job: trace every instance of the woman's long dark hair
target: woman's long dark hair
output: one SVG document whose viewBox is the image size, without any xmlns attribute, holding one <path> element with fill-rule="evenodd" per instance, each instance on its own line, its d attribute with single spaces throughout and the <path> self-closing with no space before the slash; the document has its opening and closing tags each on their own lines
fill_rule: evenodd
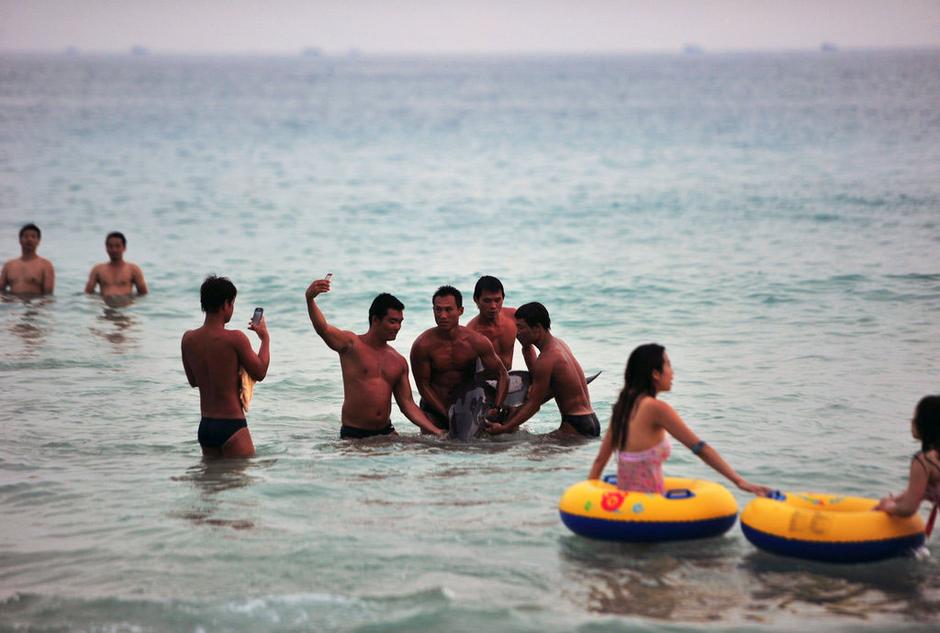
<svg viewBox="0 0 940 633">
<path fill-rule="evenodd" d="M 922 451 L 927 451 L 933 449 L 940 451 L 940 396 L 933 395 L 922 398 L 917 405 L 915 410 L 914 423 L 922 442 Z"/>
<path fill-rule="evenodd" d="M 644 394 L 652 396 L 656 396 L 656 389 L 653 383 L 652 371 L 663 371 L 665 347 L 654 343 L 638 346 L 630 355 L 626 366 L 624 378 L 625 384 L 613 408 L 610 425 L 612 430 L 612 447 L 616 450 L 623 450 L 626 446 L 629 429 L 629 416 L 637 399 Z"/>
</svg>

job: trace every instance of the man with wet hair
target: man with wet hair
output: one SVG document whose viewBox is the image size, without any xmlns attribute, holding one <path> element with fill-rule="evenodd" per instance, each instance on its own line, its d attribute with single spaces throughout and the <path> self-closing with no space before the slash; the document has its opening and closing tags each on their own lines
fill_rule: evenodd
<svg viewBox="0 0 940 633">
<path fill-rule="evenodd" d="M 540 351 L 531 369 L 532 382 L 525 403 L 513 411 L 504 423 L 487 423 L 486 431 L 493 434 L 513 432 L 523 423 L 534 415 L 549 396 L 553 395 L 562 417 L 560 427 L 551 435 L 564 436 L 577 435 L 589 437 L 598 437 L 600 433 L 600 424 L 591 404 L 585 375 L 579 363 L 563 340 L 552 335 L 550 331 L 551 321 L 548 311 L 541 303 L 534 302 L 518 307 L 515 314 L 517 337 L 522 346 L 533 345 Z"/>
<path fill-rule="evenodd" d="M 507 370 L 511 370 L 515 343 L 516 341 L 515 308 L 503 306 L 505 295 L 501 281 L 493 276 L 486 275 L 479 278 L 474 289 L 473 299 L 480 313 L 469 322 L 466 327 L 484 336 L 491 341 L 497 354 Z M 536 356 L 534 348 L 530 345 L 522 349 L 523 357 L 527 368 L 531 368 Z"/>
<path fill-rule="evenodd" d="M 484 336 L 459 324 L 459 319 L 463 312 L 461 293 L 455 287 L 444 285 L 433 294 L 432 302 L 436 326 L 427 330 L 416 339 L 411 350 L 411 362 L 421 399 L 419 407 L 426 412 L 439 429 L 449 429 L 449 409 L 462 392 L 473 384 L 478 360 L 486 377 L 497 378 L 497 390 L 494 409 L 487 413 L 491 416 L 496 415 L 506 396 L 508 381 L 507 370 L 497 355 L 491 342 Z"/>
<path fill-rule="evenodd" d="M 364 334 L 341 330 L 329 324 L 315 300 L 317 296 L 329 292 L 331 283 L 329 278 L 312 281 L 305 294 L 309 317 L 315 330 L 328 347 L 339 354 L 344 388 L 340 435 L 341 439 L 360 439 L 378 436 L 398 436 L 390 418 L 392 395 L 403 414 L 425 433 L 442 434 L 414 402 L 406 359 L 387 343 L 395 340 L 402 325 L 404 305 L 392 294 L 382 293 L 376 296 L 369 309 L 369 330 Z"/>
<path fill-rule="evenodd" d="M 14 294 L 27 296 L 32 295 L 52 294 L 54 290 L 55 278 L 54 267 L 50 261 L 38 255 L 37 251 L 41 238 L 41 232 L 38 226 L 31 223 L 23 226 L 19 232 L 19 240 L 21 248 L 21 256 L 6 262 L 0 271 L 0 292 L 4 292 L 8 289 Z"/>
<path fill-rule="evenodd" d="M 123 233 L 115 231 L 108 234 L 105 241 L 106 251 L 109 257 L 109 262 L 97 264 L 91 270 L 85 289 L 86 294 L 94 294 L 96 286 L 100 287 L 102 298 L 131 296 L 132 290 L 136 289 L 138 295 L 147 294 L 148 290 L 141 268 L 135 264 L 123 260 L 127 242 Z"/>
<path fill-rule="evenodd" d="M 254 381 L 263 381 L 270 363 L 270 341 L 264 316 L 257 323 L 249 322 L 248 329 L 255 331 L 262 343 L 257 354 L 253 350 L 247 336 L 239 330 L 227 330 L 225 326 L 232 318 L 237 290 L 228 278 L 211 275 L 205 279 L 200 291 L 201 306 L 205 314 L 204 326 L 184 333 L 181 344 L 183 365 L 190 385 L 199 388 L 201 417 L 198 433 L 198 439 L 205 457 L 252 457 L 255 452 L 251 436 L 248 429 L 239 390 L 241 383 L 239 372 L 241 367 Z"/>
</svg>

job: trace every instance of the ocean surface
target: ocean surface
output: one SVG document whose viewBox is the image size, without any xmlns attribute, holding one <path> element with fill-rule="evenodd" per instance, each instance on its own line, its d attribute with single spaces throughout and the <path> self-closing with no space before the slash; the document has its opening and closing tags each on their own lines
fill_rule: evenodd
<svg viewBox="0 0 940 633">
<path fill-rule="evenodd" d="M 549 631 L 934 630 L 940 620 L 940 549 L 935 539 L 919 555 L 875 564 L 835 566 L 775 557 L 754 549 L 736 526 L 722 539 L 643 546 L 588 541 L 569 532 L 558 519 L 557 502 L 566 487 L 586 477 L 599 443 L 547 440 L 560 418 L 551 402 L 518 435 L 459 444 L 426 439 L 393 407 L 401 439 L 348 443 L 338 440 L 342 387 L 338 358 L 315 336 L 302 296 L 308 282 L 333 271 L 333 290 L 319 302 L 332 324 L 363 333 L 372 296 L 388 290 L 406 303 L 404 327 L 393 346 L 406 356 L 415 337 L 433 324 L 430 296 L 444 282 L 465 291 L 467 321 L 477 312 L 469 296 L 481 273 L 501 277 L 511 306 L 538 299 L 587 372 L 603 371 L 590 390 L 605 429 L 630 349 L 652 340 L 666 345 L 677 375 L 668 402 L 748 479 L 778 488 L 877 496 L 903 490 L 914 450 L 908 422 L 919 397 L 940 391 L 940 51 L 595 57 L 181 58 L 155 56 L 0 56 L 0 257 L 18 257 L 17 230 L 31 220 L 44 230 L 40 252 L 56 265 L 54 298 L 0 301 L 0 631 Z M 232 327 L 244 328 L 256 304 L 264 307 L 273 343 L 269 377 L 257 387 L 249 421 L 258 454 L 254 460 L 204 463 L 195 440 L 200 404 L 179 362 L 181 333 L 202 323 L 197 288 L 209 272 L 230 276 L 239 290 Z M 127 259 L 142 265 L 152 293 L 121 308 L 81 293 L 91 265 L 105 260 L 104 237 L 112 229 L 128 235 Z M 666 474 L 722 479 L 677 445 Z"/>
</svg>

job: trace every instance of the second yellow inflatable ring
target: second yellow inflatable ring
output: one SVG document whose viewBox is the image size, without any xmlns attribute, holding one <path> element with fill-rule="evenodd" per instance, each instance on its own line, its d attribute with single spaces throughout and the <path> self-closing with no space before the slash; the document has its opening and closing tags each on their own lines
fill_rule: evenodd
<svg viewBox="0 0 940 633">
<path fill-rule="evenodd" d="M 873 510 L 878 501 L 874 499 L 804 492 L 786 493 L 775 492 L 770 498 L 755 498 L 747 506 L 741 516 L 742 529 L 747 539 L 757 547 L 781 555 L 832 562 L 861 562 L 878 560 L 903 554 L 924 544 L 924 524 L 918 515 L 905 518 L 891 516 L 884 512 Z"/>
<path fill-rule="evenodd" d="M 737 516 L 737 502 L 726 488 L 715 482 L 682 478 L 665 478 L 666 490 L 664 495 L 620 490 L 608 481 L 592 480 L 584 481 L 569 487 L 560 500 L 559 509 L 562 520 L 567 527 L 577 534 L 591 538 L 632 542 L 658 541 L 702 538 L 721 535 L 733 526 Z"/>
</svg>

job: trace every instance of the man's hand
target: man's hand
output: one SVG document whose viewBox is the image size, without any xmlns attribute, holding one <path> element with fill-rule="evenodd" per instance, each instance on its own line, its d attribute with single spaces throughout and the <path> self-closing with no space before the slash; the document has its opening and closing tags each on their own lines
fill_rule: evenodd
<svg viewBox="0 0 940 633">
<path fill-rule="evenodd" d="M 327 279 L 320 279 L 312 282 L 308 287 L 305 293 L 306 298 L 308 302 L 320 294 L 329 292 L 331 282 Z"/>
<path fill-rule="evenodd" d="M 256 323 L 249 320 L 248 329 L 255 331 L 259 337 L 262 341 L 268 338 L 269 335 L 267 330 L 265 318 L 262 316 L 260 320 Z"/>
<path fill-rule="evenodd" d="M 485 424 L 485 431 L 490 434 L 495 435 L 507 433 L 512 430 L 506 426 L 508 425 L 492 422 L 488 422 L 488 420 Z"/>
</svg>

